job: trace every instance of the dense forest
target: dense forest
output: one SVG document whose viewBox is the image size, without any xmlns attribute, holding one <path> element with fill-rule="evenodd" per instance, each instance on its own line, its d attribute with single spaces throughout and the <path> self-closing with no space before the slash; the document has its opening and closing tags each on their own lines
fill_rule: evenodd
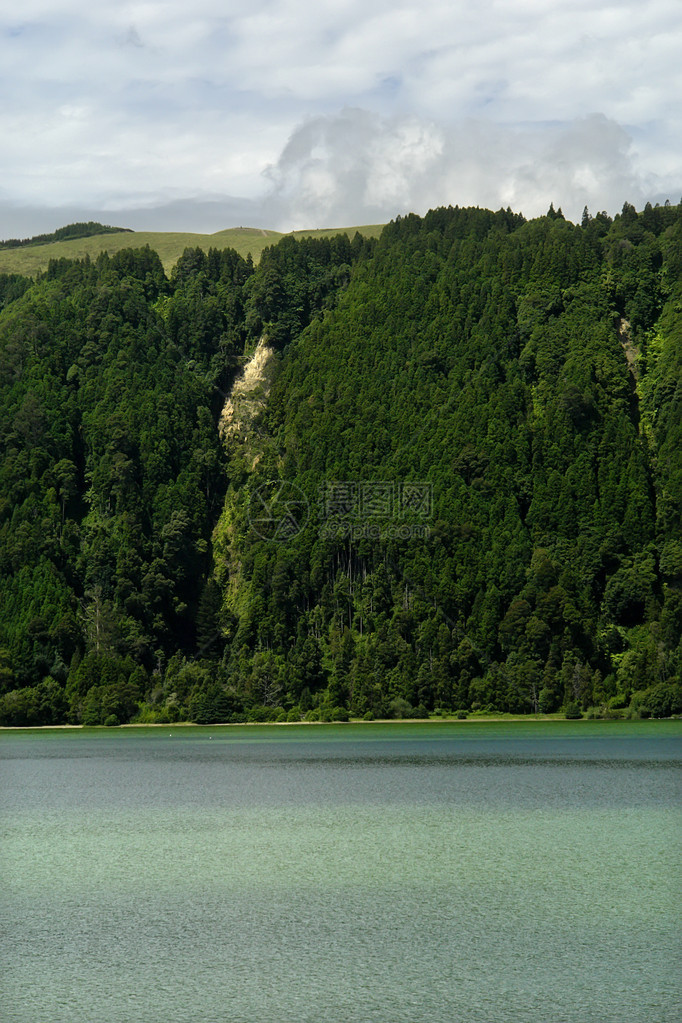
<svg viewBox="0 0 682 1023">
<path fill-rule="evenodd" d="M 482 712 L 663 716 L 682 713 L 682 206 L 626 205 L 617 217 L 585 212 L 578 226 L 553 209 L 534 221 L 508 211 L 450 208 L 396 219 L 379 238 L 284 239 L 264 252 L 257 267 L 233 251 L 187 249 L 168 278 L 156 253 L 147 248 L 78 261 L 55 260 L 37 280 L 0 275 L 0 724 L 332 719 Z M 256 353 L 268 370 L 255 380 L 249 416 L 225 416 L 233 386 Z"/>
</svg>

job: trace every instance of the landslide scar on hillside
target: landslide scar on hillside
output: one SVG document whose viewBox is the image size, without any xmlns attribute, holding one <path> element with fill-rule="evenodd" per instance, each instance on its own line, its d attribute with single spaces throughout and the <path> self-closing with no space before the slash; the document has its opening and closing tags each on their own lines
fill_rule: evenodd
<svg viewBox="0 0 682 1023">
<path fill-rule="evenodd" d="M 270 372 L 274 351 L 268 344 L 264 335 L 260 340 L 252 356 L 246 364 L 241 374 L 234 383 L 230 393 L 223 406 L 218 427 L 220 437 L 225 445 L 234 439 L 241 438 L 246 439 L 256 418 L 265 405 L 270 387 Z"/>
</svg>

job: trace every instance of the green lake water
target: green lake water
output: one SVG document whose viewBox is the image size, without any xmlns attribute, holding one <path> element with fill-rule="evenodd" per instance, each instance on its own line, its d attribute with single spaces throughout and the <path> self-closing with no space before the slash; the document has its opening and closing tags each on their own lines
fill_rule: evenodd
<svg viewBox="0 0 682 1023">
<path fill-rule="evenodd" d="M 2 840 L 0 848 L 0 1018 L 7 1023 L 415 1023 L 675 1023 L 682 1017 L 680 990 L 680 777 L 682 722 L 464 723 L 337 726 L 121 729 L 0 733 Z"/>
</svg>

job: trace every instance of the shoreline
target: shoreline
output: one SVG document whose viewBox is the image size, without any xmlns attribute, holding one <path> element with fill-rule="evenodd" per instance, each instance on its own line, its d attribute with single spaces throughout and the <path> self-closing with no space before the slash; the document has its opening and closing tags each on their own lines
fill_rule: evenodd
<svg viewBox="0 0 682 1023">
<path fill-rule="evenodd" d="M 554 722 L 576 724 L 584 723 L 621 724 L 632 722 L 653 721 L 659 722 L 682 721 L 682 717 L 676 716 L 665 718 L 567 718 L 559 714 L 543 715 L 511 715 L 480 715 L 463 718 L 452 717 L 430 718 L 374 719 L 370 721 L 360 718 L 352 718 L 347 721 L 311 721 L 221 722 L 202 724 L 189 721 L 144 723 L 127 723 L 113 726 L 73 724 L 17 726 L 0 726 L 0 732 L 45 731 L 75 731 L 94 730 L 110 732 L 126 729 L 139 729 L 198 728 L 206 729 L 241 728 L 284 728 L 305 726 L 342 727 L 349 725 L 374 726 L 419 724 L 426 725 L 453 724 L 458 725 L 489 723 L 529 723 L 546 724 Z"/>
</svg>

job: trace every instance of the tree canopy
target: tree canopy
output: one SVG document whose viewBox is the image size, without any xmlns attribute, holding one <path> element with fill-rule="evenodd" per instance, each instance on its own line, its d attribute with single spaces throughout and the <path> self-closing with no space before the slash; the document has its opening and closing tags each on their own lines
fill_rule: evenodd
<svg viewBox="0 0 682 1023">
<path fill-rule="evenodd" d="M 285 239 L 264 252 L 258 268 L 232 251 L 187 249 L 169 277 L 149 247 L 82 261 L 55 260 L 37 280 L 0 276 L 0 724 L 246 719 L 412 715 L 438 711 L 586 711 L 660 716 L 682 711 L 682 207 L 625 207 L 615 219 L 586 211 L 578 227 L 557 211 L 529 222 L 511 211 L 445 208 L 397 219 L 376 239 Z M 261 338 L 270 348 L 272 372 L 248 441 L 219 436 L 218 421 L 233 383 Z M 283 528 L 254 529 L 254 502 Z"/>
</svg>

